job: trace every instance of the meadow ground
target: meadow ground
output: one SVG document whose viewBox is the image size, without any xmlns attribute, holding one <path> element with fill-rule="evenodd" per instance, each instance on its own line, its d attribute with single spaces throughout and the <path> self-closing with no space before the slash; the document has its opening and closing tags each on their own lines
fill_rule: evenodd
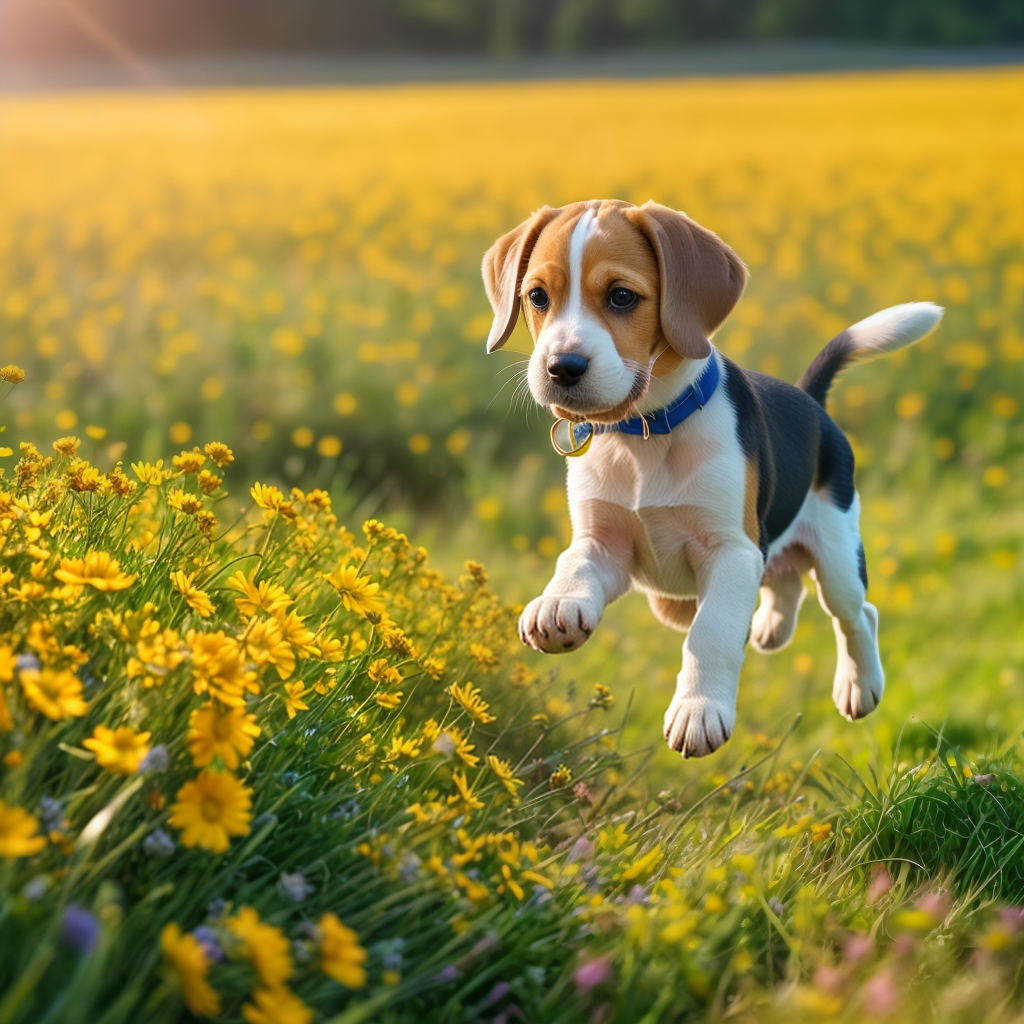
<svg viewBox="0 0 1024 1024">
<path fill-rule="evenodd" d="M 0 1023 L 202 1018 L 257 1024 L 406 1019 L 580 1021 L 700 1019 L 1016 1020 L 1022 992 L 1024 623 L 1024 243 L 1020 69 L 742 79 L 51 96 L 0 99 L 0 363 L 6 363 L 0 487 L 0 944 Z M 791 648 L 745 666 L 737 735 L 711 760 L 683 763 L 661 747 L 660 718 L 678 667 L 678 643 L 632 598 L 613 608 L 587 648 L 555 661 L 517 650 L 511 604 L 533 597 L 566 537 L 562 468 L 515 378 L 530 341 L 520 332 L 502 356 L 483 356 L 489 314 L 476 271 L 483 249 L 537 206 L 602 195 L 678 206 L 720 234 L 751 265 L 751 287 L 716 342 L 741 363 L 794 380 L 819 347 L 843 326 L 893 302 L 930 299 L 948 307 L 940 331 L 908 353 L 850 371 L 831 406 L 856 448 L 872 599 L 880 608 L 888 690 L 878 712 L 851 726 L 831 707 L 832 629 L 809 600 Z"/>
</svg>

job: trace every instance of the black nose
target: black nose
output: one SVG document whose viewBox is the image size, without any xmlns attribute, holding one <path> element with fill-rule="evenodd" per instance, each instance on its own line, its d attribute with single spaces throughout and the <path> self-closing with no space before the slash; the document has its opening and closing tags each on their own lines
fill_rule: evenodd
<svg viewBox="0 0 1024 1024">
<path fill-rule="evenodd" d="M 588 359 L 578 354 L 566 353 L 561 353 L 549 356 L 546 366 L 549 376 L 563 386 L 570 387 L 576 384 L 588 368 Z"/>
</svg>

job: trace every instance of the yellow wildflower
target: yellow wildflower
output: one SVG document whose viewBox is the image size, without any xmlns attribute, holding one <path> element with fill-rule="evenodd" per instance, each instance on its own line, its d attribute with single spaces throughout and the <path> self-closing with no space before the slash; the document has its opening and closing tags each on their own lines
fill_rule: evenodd
<svg viewBox="0 0 1024 1024">
<path fill-rule="evenodd" d="M 211 702 L 190 713 L 188 739 L 189 749 L 196 767 L 207 767 L 217 756 L 229 770 L 237 769 L 242 759 L 249 757 L 254 741 L 262 733 L 254 715 L 248 714 L 241 708 L 220 709 Z"/>
<path fill-rule="evenodd" d="M 256 910 L 248 906 L 242 906 L 235 916 L 227 919 L 227 928 L 242 942 L 242 955 L 250 960 L 264 984 L 275 989 L 292 976 L 294 970 L 291 958 L 289 941 L 278 928 L 261 921 Z"/>
<path fill-rule="evenodd" d="M 164 463 L 162 459 L 153 464 L 143 462 L 131 463 L 131 467 L 142 483 L 153 486 L 159 486 L 173 475 L 171 471 L 163 469 Z"/>
<path fill-rule="evenodd" d="M 149 752 L 150 731 L 135 733 L 130 727 L 119 727 L 113 730 L 98 724 L 94 730 L 93 736 L 83 741 L 83 746 L 95 752 L 97 763 L 103 768 L 114 774 L 133 774 Z"/>
<path fill-rule="evenodd" d="M 259 609 L 273 615 L 283 612 L 293 602 L 282 586 L 266 581 L 255 581 L 258 566 L 252 569 L 248 576 L 239 569 L 227 582 L 227 587 L 244 595 L 235 599 L 236 606 L 241 614 L 247 617 L 253 617 Z"/>
<path fill-rule="evenodd" d="M 285 702 L 286 711 L 289 719 L 293 719 L 298 711 L 310 710 L 308 706 L 302 699 L 307 694 L 306 684 L 301 681 L 291 683 L 286 683 L 285 688 L 287 695 Z"/>
<path fill-rule="evenodd" d="M 401 736 L 396 735 L 391 738 L 389 746 L 385 755 L 385 761 L 391 761 L 396 760 L 400 757 L 415 757 L 419 755 L 422 739 L 416 738 L 403 739 Z"/>
<path fill-rule="evenodd" d="M 224 444 L 219 442 L 212 442 L 205 445 L 204 448 L 206 455 L 210 457 L 218 467 L 222 468 L 235 460 L 231 449 Z"/>
<path fill-rule="evenodd" d="M 379 584 L 371 581 L 370 576 L 358 576 L 358 569 L 353 566 L 339 568 L 329 575 L 319 574 L 340 592 L 342 601 L 346 609 L 372 621 L 380 621 L 385 613 L 385 607 L 382 601 L 375 596 L 381 588 Z"/>
<path fill-rule="evenodd" d="M 25 373 L 23 369 L 14 364 L 8 364 L 0 369 L 0 377 L 4 382 L 16 384 L 22 382 L 25 378 Z"/>
<path fill-rule="evenodd" d="M 161 931 L 161 949 L 164 957 L 177 974 L 184 1002 L 192 1014 L 203 1017 L 214 1017 L 220 1014 L 221 1007 L 219 997 L 207 980 L 207 975 L 210 965 L 202 945 L 192 934 L 183 934 L 176 923 L 170 923 Z"/>
<path fill-rule="evenodd" d="M 197 496 L 178 488 L 171 488 L 167 493 L 166 499 L 169 507 L 188 515 L 194 515 L 203 510 L 202 500 Z"/>
<path fill-rule="evenodd" d="M 424 669 L 431 678 L 436 681 L 440 680 L 445 670 L 446 664 L 443 658 L 432 657 L 427 657 L 422 660 L 422 665 Z"/>
<path fill-rule="evenodd" d="M 217 853 L 223 853 L 229 848 L 231 836 L 247 835 L 250 827 L 251 792 L 241 782 L 228 772 L 206 769 L 195 779 L 186 783 L 179 789 L 171 811 L 170 824 L 183 831 L 182 842 L 187 847 L 199 846 Z"/>
<path fill-rule="evenodd" d="M 279 623 L 274 619 L 251 622 L 245 637 L 246 650 L 250 658 L 258 664 L 272 664 L 283 681 L 294 673 L 296 662 L 295 656 L 290 645 L 284 640 Z"/>
<path fill-rule="evenodd" d="M 104 592 L 118 591 L 129 587 L 135 580 L 136 576 L 128 576 L 121 572 L 119 562 L 105 552 L 91 550 L 82 558 L 61 558 L 61 568 L 54 572 L 54 577 L 64 583 L 76 586 L 87 585 Z"/>
<path fill-rule="evenodd" d="M 245 668 L 244 649 L 232 638 L 219 631 L 212 633 L 201 633 L 191 629 L 186 637 L 191 653 L 194 672 L 193 687 L 197 694 L 208 693 L 226 706 L 239 707 L 243 705 L 245 691 L 259 693 L 256 673 Z"/>
<path fill-rule="evenodd" d="M 248 1024 L 309 1024 L 313 1019 L 313 1012 L 293 993 L 285 987 L 255 989 L 252 993 L 253 1002 L 243 1004 L 241 1012 Z"/>
<path fill-rule="evenodd" d="M 474 797 L 463 772 L 457 770 L 452 772 L 452 780 L 456 788 L 457 793 L 448 797 L 448 804 L 460 803 L 466 813 L 483 808 L 485 803 Z"/>
<path fill-rule="evenodd" d="M 284 495 L 279 489 L 271 485 L 267 485 L 257 482 L 250 488 L 250 493 L 255 503 L 261 508 L 271 511 L 279 511 L 287 505 Z"/>
<path fill-rule="evenodd" d="M 170 574 L 172 585 L 185 599 L 186 603 L 202 618 L 208 618 L 214 613 L 215 608 L 208 594 L 194 585 L 195 574 L 186 575 L 183 570 L 176 570 Z"/>
<path fill-rule="evenodd" d="M 119 463 L 107 475 L 110 485 L 111 490 L 120 497 L 127 497 L 134 493 L 137 488 L 137 484 L 129 479 L 124 473 Z"/>
<path fill-rule="evenodd" d="M 447 730 L 447 736 L 451 738 L 452 752 L 470 767 L 476 767 L 480 759 L 472 753 L 475 748 L 468 739 L 458 727 L 452 727 Z"/>
<path fill-rule="evenodd" d="M 295 648 L 300 657 L 317 656 L 319 652 L 316 635 L 306 627 L 303 617 L 293 611 L 285 615 L 279 612 L 277 616 L 277 622 L 284 640 Z"/>
<path fill-rule="evenodd" d="M 197 482 L 203 494 L 207 495 L 211 494 L 219 488 L 223 481 L 222 478 L 208 470 L 204 469 L 198 475 Z"/>
<path fill-rule="evenodd" d="M 395 685 L 402 682 L 402 675 L 398 670 L 390 666 L 386 659 L 380 658 L 371 662 L 367 669 L 367 674 L 370 679 L 375 682 L 380 682 L 390 685 Z"/>
<path fill-rule="evenodd" d="M 177 455 L 172 457 L 172 462 L 179 470 L 181 474 L 198 474 L 207 459 L 196 446 L 192 451 L 184 451 Z"/>
<path fill-rule="evenodd" d="M 499 663 L 497 657 L 491 649 L 484 645 L 476 643 L 471 643 L 469 649 L 470 656 L 473 657 L 481 668 L 490 668 L 495 666 Z"/>
<path fill-rule="evenodd" d="M 557 769 L 553 772 L 549 778 L 549 782 L 552 788 L 561 788 L 567 786 L 572 780 L 573 774 L 571 768 L 561 763 Z"/>
<path fill-rule="evenodd" d="M 396 692 L 379 692 L 374 695 L 374 699 L 379 706 L 388 710 L 393 710 L 398 707 L 404 694 L 401 690 Z"/>
<path fill-rule="evenodd" d="M 38 835 L 39 827 L 37 819 L 23 808 L 6 804 L 0 799 L 0 857 L 11 859 L 32 855 L 42 850 L 47 844 L 47 840 L 44 836 Z"/>
<path fill-rule="evenodd" d="M 39 669 L 25 669 L 20 672 L 20 682 L 27 701 L 35 709 L 53 721 L 58 721 L 67 717 L 78 717 L 84 715 L 87 709 L 86 703 L 82 698 L 82 682 L 75 673 L 67 669 L 57 670 L 44 667 Z"/>
<path fill-rule="evenodd" d="M 367 953 L 360 944 L 356 933 L 351 929 L 343 925 L 334 913 L 325 913 L 320 919 L 317 925 L 320 941 L 320 966 L 322 971 L 336 981 L 350 989 L 360 989 L 366 985 L 366 972 L 364 966 L 367 959 Z"/>
<path fill-rule="evenodd" d="M 453 683 L 446 691 L 472 718 L 482 724 L 487 724 L 496 720 L 495 716 L 489 714 L 489 704 L 482 700 L 479 689 L 468 682 L 462 686 Z"/>
<path fill-rule="evenodd" d="M 72 456 L 76 454 L 81 443 L 80 438 L 73 436 L 60 438 L 52 443 L 54 451 L 61 455 Z"/>
<path fill-rule="evenodd" d="M 493 755 L 488 755 L 487 760 L 488 765 L 511 796 L 516 798 L 518 789 L 524 785 L 524 781 L 516 777 L 509 761 L 502 760 Z"/>
</svg>

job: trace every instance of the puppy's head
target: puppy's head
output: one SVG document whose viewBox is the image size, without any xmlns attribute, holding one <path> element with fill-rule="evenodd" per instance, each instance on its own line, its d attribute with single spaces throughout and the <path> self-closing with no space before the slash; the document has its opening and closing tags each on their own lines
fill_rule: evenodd
<svg viewBox="0 0 1024 1024">
<path fill-rule="evenodd" d="M 640 207 L 620 201 L 591 201 L 554 209 L 545 207 L 492 245 L 483 259 L 483 278 L 495 317 L 488 340 L 488 352 L 500 348 L 511 335 L 522 307 L 535 344 L 529 367 L 529 386 L 536 401 L 560 417 L 612 422 L 625 417 L 646 392 L 652 375 L 673 371 L 683 359 L 702 359 L 712 351 L 708 340 L 739 300 L 747 273 L 737 255 L 716 236 L 682 214 L 650 202 Z"/>
</svg>

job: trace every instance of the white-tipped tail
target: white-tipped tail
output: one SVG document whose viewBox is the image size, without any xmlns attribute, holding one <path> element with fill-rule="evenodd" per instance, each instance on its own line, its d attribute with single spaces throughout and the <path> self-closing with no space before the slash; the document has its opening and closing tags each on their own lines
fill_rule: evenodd
<svg viewBox="0 0 1024 1024">
<path fill-rule="evenodd" d="M 882 310 L 847 328 L 846 334 L 856 350 L 856 359 L 870 359 L 903 348 L 930 334 L 937 326 L 944 312 L 943 308 L 931 302 L 915 302 L 901 304 Z"/>
</svg>

